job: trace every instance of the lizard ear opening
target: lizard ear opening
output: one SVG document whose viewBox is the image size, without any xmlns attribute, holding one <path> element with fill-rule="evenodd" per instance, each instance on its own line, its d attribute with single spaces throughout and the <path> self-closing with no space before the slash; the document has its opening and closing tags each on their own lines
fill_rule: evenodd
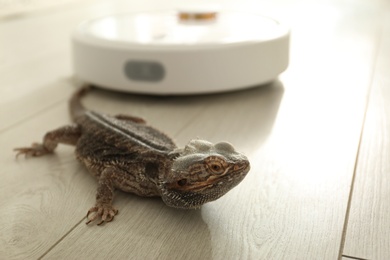
<svg viewBox="0 0 390 260">
<path fill-rule="evenodd" d="M 184 187 L 187 183 L 187 180 L 186 179 L 182 179 L 178 181 L 177 184 L 182 187 L 183 185 Z"/>
</svg>

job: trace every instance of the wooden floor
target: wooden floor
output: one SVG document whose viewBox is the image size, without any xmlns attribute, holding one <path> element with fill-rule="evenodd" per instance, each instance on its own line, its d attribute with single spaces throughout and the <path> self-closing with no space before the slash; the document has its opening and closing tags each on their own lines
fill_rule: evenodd
<svg viewBox="0 0 390 260">
<path fill-rule="evenodd" d="M 147 199 L 119 192 L 114 202 L 120 212 L 114 221 L 104 226 L 85 225 L 85 213 L 94 203 L 96 180 L 75 160 L 72 147 L 60 146 L 55 155 L 34 159 L 15 158 L 12 149 L 41 139 L 45 131 L 70 123 L 67 111 L 67 99 L 75 88 L 71 63 L 70 32 L 82 20 L 116 12 L 172 9 L 181 1 L 136 0 L 97 0 L 61 1 L 61 5 L 45 4 L 32 8 L 3 11 L 0 16 L 0 158 L 2 169 L 0 176 L 0 259 L 344 259 L 390 259 L 390 1 L 384 0 L 254 1 L 221 1 L 223 8 L 267 13 L 290 25 L 292 33 L 290 66 L 275 83 L 234 93 L 185 97 L 159 97 L 112 93 L 98 89 L 84 100 L 87 107 L 107 113 L 128 113 L 146 118 L 148 122 L 172 136 L 181 147 L 196 136 L 213 142 L 227 140 L 250 158 L 252 168 L 246 179 L 224 197 L 197 210 L 186 211 L 169 208 L 158 199 Z"/>
</svg>

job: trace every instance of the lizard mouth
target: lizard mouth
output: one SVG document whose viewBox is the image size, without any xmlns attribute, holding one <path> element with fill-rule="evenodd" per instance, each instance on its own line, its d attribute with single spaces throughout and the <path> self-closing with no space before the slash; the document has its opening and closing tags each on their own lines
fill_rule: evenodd
<svg viewBox="0 0 390 260">
<path fill-rule="evenodd" d="M 223 172 L 211 174 L 210 172 L 207 177 L 202 180 L 202 174 L 205 175 L 205 172 L 197 172 L 201 175 L 192 175 L 187 172 L 180 174 L 184 178 L 180 179 L 172 180 L 169 182 L 161 182 L 159 185 L 160 194 L 164 202 L 169 206 L 177 208 L 188 209 L 200 208 L 200 206 L 206 203 L 217 199 L 224 195 L 230 190 L 240 183 L 243 180 L 250 169 L 250 164 L 247 160 L 240 163 L 236 163 L 228 167 Z"/>
<path fill-rule="evenodd" d="M 182 179 L 176 182 L 170 183 L 166 186 L 168 190 L 170 190 L 181 193 L 190 192 L 198 193 L 205 192 L 208 190 L 215 189 L 220 189 L 219 185 L 221 187 L 225 185 L 232 186 L 229 184 L 237 182 L 239 182 L 243 179 L 245 175 L 241 176 L 242 175 L 238 176 L 223 176 L 211 177 L 206 180 L 197 182 L 189 183 L 186 179 Z"/>
<path fill-rule="evenodd" d="M 241 174 L 230 176 L 220 176 L 219 178 L 215 178 L 199 183 L 195 183 L 181 186 L 178 184 L 180 181 L 176 183 L 168 184 L 162 190 L 162 198 L 165 203 L 169 206 L 177 208 L 187 209 L 191 209 L 200 208 L 200 206 L 208 202 L 213 201 L 219 198 L 224 195 L 230 190 L 242 181 L 246 175 L 247 171 L 245 170 L 240 173 Z M 249 172 L 249 166 L 246 166 L 246 167 Z"/>
<path fill-rule="evenodd" d="M 177 208 L 188 209 L 194 209 L 199 208 L 204 204 L 215 200 L 219 198 L 225 194 L 240 182 L 242 180 L 238 180 L 238 181 L 226 183 L 219 182 L 215 184 L 209 184 L 199 185 L 195 188 L 186 190 L 178 190 L 174 189 L 166 190 L 165 191 L 162 196 L 163 201 L 169 206 Z"/>
</svg>

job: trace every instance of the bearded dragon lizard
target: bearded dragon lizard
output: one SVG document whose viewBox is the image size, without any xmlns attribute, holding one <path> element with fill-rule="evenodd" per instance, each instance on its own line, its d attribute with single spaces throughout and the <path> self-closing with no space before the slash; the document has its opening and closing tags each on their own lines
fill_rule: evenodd
<svg viewBox="0 0 390 260">
<path fill-rule="evenodd" d="M 166 205 L 177 208 L 189 209 L 198 208 L 204 203 L 218 199 L 242 181 L 250 169 L 250 164 L 246 156 L 236 151 L 232 145 L 226 142 L 221 142 L 214 144 L 204 140 L 196 139 L 192 140 L 183 148 L 179 149 L 169 137 L 155 128 L 148 126 L 142 118 L 124 115 L 110 116 L 85 109 L 79 100 L 91 87 L 83 87 L 76 91 L 69 101 L 70 113 L 74 123 L 46 133 L 42 143 L 35 143 L 30 147 L 16 148 L 17 156 L 21 154 L 34 157 L 52 153 L 59 143 L 72 145 L 76 147 L 76 156 L 98 180 L 98 185 L 95 205 L 88 210 L 86 224 L 97 221 L 99 225 L 113 220 L 118 211 L 112 204 L 115 189 L 136 194 L 145 197 L 160 196 Z"/>
</svg>

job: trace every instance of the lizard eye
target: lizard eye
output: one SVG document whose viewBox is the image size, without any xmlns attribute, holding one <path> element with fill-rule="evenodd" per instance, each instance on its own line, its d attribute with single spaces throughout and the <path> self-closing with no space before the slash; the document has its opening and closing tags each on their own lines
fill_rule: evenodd
<svg viewBox="0 0 390 260">
<path fill-rule="evenodd" d="M 212 172 L 216 174 L 220 174 L 224 172 L 224 170 L 223 166 L 219 163 L 214 163 L 210 165 L 210 168 Z"/>
<path fill-rule="evenodd" d="M 218 156 L 209 156 L 209 157 L 205 159 L 204 164 L 205 162 L 205 167 L 209 173 L 210 172 L 211 174 L 215 174 L 219 175 L 225 173 L 228 166 L 228 164 L 222 157 Z"/>
</svg>

